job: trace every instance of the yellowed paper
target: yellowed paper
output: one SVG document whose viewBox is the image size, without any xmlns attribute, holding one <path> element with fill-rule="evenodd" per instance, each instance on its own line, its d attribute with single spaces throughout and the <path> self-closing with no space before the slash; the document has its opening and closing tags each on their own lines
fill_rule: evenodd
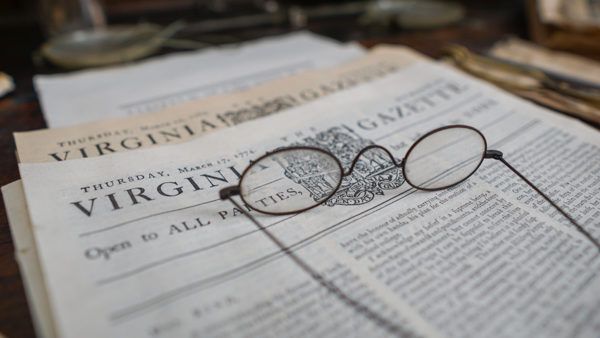
<svg viewBox="0 0 600 338">
<path fill-rule="evenodd" d="M 382 47 L 376 49 L 365 57 L 330 70 L 314 71 L 272 82 L 241 92 L 188 103 L 156 113 L 120 119 L 115 119 L 63 128 L 41 130 L 15 134 L 19 158 L 21 162 L 26 163 L 60 161 L 99 156 L 163 144 L 182 142 L 212 131 L 291 108 L 330 94 L 381 78 L 402 68 L 424 57 L 403 47 Z"/>
<path fill-rule="evenodd" d="M 15 255 L 24 282 L 26 294 L 31 311 L 35 329 L 38 336 L 46 338 L 56 337 L 53 319 L 39 259 L 38 252 L 33 235 L 25 198 L 21 181 L 19 180 L 2 187 L 2 193 L 15 249 Z"/>
</svg>

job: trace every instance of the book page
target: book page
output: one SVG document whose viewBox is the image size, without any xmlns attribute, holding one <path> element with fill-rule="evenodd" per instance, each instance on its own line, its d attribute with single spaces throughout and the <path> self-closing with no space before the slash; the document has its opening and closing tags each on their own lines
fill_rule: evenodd
<svg viewBox="0 0 600 338">
<path fill-rule="evenodd" d="M 435 127 L 458 123 L 474 126 L 483 132 L 490 148 L 503 151 L 507 160 L 552 196 L 596 238 L 600 237 L 598 218 L 600 211 L 600 149 L 596 132 L 445 67 L 428 62 L 419 62 L 365 86 L 359 86 L 286 111 L 226 129 L 186 143 L 82 160 L 20 164 L 31 220 L 59 332 L 66 337 L 92 336 L 164 337 L 177 335 L 210 336 L 376 336 L 388 334 L 320 288 L 229 203 L 218 199 L 219 189 L 236 183 L 249 161 L 277 147 L 296 144 L 312 145 L 331 150 L 347 167 L 358 149 L 373 143 L 385 146 L 400 158 L 416 138 Z M 595 337 L 600 313 L 599 255 L 597 249 L 496 160 L 486 160 L 476 174 L 456 187 L 438 192 L 417 191 L 405 183 L 400 169 L 376 156 L 366 154 L 344 186 L 325 204 L 304 213 L 277 217 L 251 212 L 287 246 L 350 295 L 417 335 L 456 337 Z M 299 194 L 316 194 L 316 186 L 282 180 L 282 191 L 263 203 L 280 203 Z"/>
<path fill-rule="evenodd" d="M 348 88 L 367 83 L 396 71 L 424 57 L 404 47 L 379 47 L 364 57 L 340 66 L 325 70 L 308 72 L 268 83 L 248 90 L 226 95 L 222 95 L 184 104 L 155 113 L 120 119 L 111 119 L 72 127 L 48 129 L 14 134 L 20 162 L 33 162 L 59 161 L 107 155 L 114 153 L 185 141 L 219 129 L 271 114 L 300 105 Z"/>
<path fill-rule="evenodd" d="M 301 32 L 249 42 L 237 47 L 228 46 L 164 56 L 128 65 L 96 70 L 88 70 L 62 75 L 37 75 L 34 80 L 47 124 L 52 128 L 68 126 L 115 117 L 122 117 L 163 110 L 168 107 L 209 96 L 235 91 L 308 70 L 327 67 L 364 55 L 362 48 L 355 44 L 344 44 L 306 32 Z"/>
</svg>

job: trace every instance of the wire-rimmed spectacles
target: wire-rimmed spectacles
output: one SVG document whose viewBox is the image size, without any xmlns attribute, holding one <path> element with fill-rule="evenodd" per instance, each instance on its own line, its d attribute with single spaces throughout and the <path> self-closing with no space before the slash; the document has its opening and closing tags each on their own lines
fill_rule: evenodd
<svg viewBox="0 0 600 338">
<path fill-rule="evenodd" d="M 344 184 L 344 178 L 350 179 L 354 170 L 361 170 L 359 159 L 364 156 L 367 161 L 377 165 L 385 161 L 402 170 L 402 176 L 407 183 L 415 189 L 427 191 L 437 191 L 452 187 L 466 180 L 477 171 L 484 159 L 494 159 L 499 161 L 525 182 L 573 224 L 575 228 L 594 244 L 600 251 L 600 243 L 568 214 L 537 187 L 506 161 L 500 151 L 487 149 L 487 141 L 480 131 L 470 126 L 462 125 L 450 125 L 433 130 L 423 135 L 410 147 L 402 160 L 396 159 L 388 149 L 379 145 L 370 145 L 360 150 L 353 159 L 348 170 L 344 169 L 339 159 L 329 151 L 317 147 L 305 146 L 296 146 L 281 148 L 265 154 L 254 161 L 243 171 L 238 185 L 222 189 L 220 193 L 221 199 L 228 199 L 236 206 L 285 253 L 317 281 L 349 305 L 395 334 L 402 336 L 411 336 L 407 332 L 370 309 L 349 297 L 310 266 L 287 247 L 275 236 L 235 201 L 232 197 L 238 194 L 246 207 L 262 213 L 272 215 L 288 215 L 306 211 L 325 203 L 333 197 Z"/>
</svg>

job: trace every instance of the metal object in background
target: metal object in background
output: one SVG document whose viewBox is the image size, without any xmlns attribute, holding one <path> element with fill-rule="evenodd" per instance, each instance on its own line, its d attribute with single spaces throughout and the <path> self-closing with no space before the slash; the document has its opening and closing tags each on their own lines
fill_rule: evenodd
<svg viewBox="0 0 600 338">
<path fill-rule="evenodd" d="M 452 63 L 464 71 L 516 94 L 535 101 L 541 104 L 576 116 L 596 124 L 600 123 L 600 87 L 594 84 L 545 71 L 531 66 L 476 54 L 461 46 L 449 46 L 445 51 Z"/>
<path fill-rule="evenodd" d="M 377 25 L 387 27 L 395 25 L 403 28 L 414 29 L 429 29 L 441 27 L 458 22 L 464 18 L 465 14 L 463 6 L 457 3 L 446 1 L 422 0 L 377 0 L 371 2 L 367 7 L 366 13 L 361 19 L 362 22 L 369 25 Z"/>
<path fill-rule="evenodd" d="M 472 72 L 477 73 L 478 71 L 474 64 L 480 65 L 479 69 L 496 69 L 503 72 L 511 74 L 511 80 L 497 76 L 491 71 L 486 73 L 481 70 L 480 76 L 488 78 L 490 81 L 502 84 L 506 86 L 512 86 L 526 88 L 530 88 L 530 86 L 539 86 L 558 91 L 566 95 L 571 96 L 597 104 L 600 104 L 600 87 L 595 84 L 575 79 L 545 71 L 535 67 L 488 56 L 483 56 L 470 52 L 467 48 L 455 45 L 447 48 L 446 53 L 462 68 L 466 68 Z M 529 81 L 514 82 L 514 76 L 518 76 L 529 79 Z"/>
<path fill-rule="evenodd" d="M 43 0 L 39 2 L 41 24 L 47 35 L 51 37 L 84 29 L 89 29 L 106 26 L 106 21 L 104 11 L 98 0 Z"/>
<path fill-rule="evenodd" d="M 465 14 L 463 6 L 455 2 L 439 0 L 373 0 L 366 2 L 355 2 L 307 7 L 306 8 L 297 6 L 290 8 L 290 22 L 296 27 L 300 25 L 294 23 L 301 22 L 305 23 L 313 19 L 320 19 L 345 15 L 360 15 L 359 21 L 364 25 L 371 26 L 378 26 L 386 28 L 396 26 L 409 29 L 427 29 L 436 28 L 456 23 L 464 18 Z"/>
<path fill-rule="evenodd" d="M 235 29 L 240 29 L 264 26 L 275 26 L 288 25 L 294 28 L 303 28 L 312 20 L 323 20 L 345 16 L 356 16 L 362 24 L 387 27 L 397 26 L 414 29 L 429 29 L 451 24 L 461 20 L 464 16 L 463 6 L 452 2 L 428 0 L 373 0 L 368 2 L 353 2 L 306 7 L 294 6 L 285 9 L 276 1 L 261 1 L 261 13 L 187 23 L 185 27 L 186 33 L 194 33 L 201 40 L 200 34 L 215 33 Z M 182 22 L 163 28 L 157 25 L 147 24 L 120 26 L 98 26 L 91 21 L 85 28 L 63 33 L 54 37 L 41 48 L 42 55 L 56 65 L 66 68 L 82 68 L 115 64 L 135 60 L 152 54 L 163 46 L 178 48 L 201 48 L 209 45 L 200 41 L 170 39 L 183 26 Z M 92 13 L 91 9 L 96 0 L 78 0 L 82 8 L 89 8 L 85 11 Z M 215 1 L 213 7 L 224 10 L 228 7 L 228 3 L 223 1 Z"/>
<path fill-rule="evenodd" d="M 60 35 L 52 39 L 43 45 L 41 49 L 42 55 L 54 64 L 66 68 L 79 68 L 99 66 L 120 63 L 135 60 L 149 55 L 161 48 L 171 36 L 183 27 L 183 23 L 177 22 L 166 27 L 152 24 L 124 25 L 118 25 L 90 30 L 80 30 Z"/>
</svg>

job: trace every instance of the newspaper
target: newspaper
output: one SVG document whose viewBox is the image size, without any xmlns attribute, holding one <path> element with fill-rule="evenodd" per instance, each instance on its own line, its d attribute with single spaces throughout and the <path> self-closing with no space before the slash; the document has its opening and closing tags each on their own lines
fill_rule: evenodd
<svg viewBox="0 0 600 338">
<path fill-rule="evenodd" d="M 271 80 L 312 69 L 322 68 L 355 58 L 363 54 L 362 48 L 355 44 L 344 44 L 306 32 L 301 32 L 273 38 L 267 38 L 243 44 L 238 48 L 224 47 L 165 56 L 130 65 L 97 70 L 88 70 L 65 75 L 38 75 L 33 79 L 39 95 L 45 119 L 49 127 L 63 127 L 113 117 L 121 117 L 162 110 L 167 107 L 209 96 L 246 88 Z"/>
<path fill-rule="evenodd" d="M 56 337 L 53 321 L 38 254 L 35 244 L 25 198 L 20 180 L 2 187 L 2 193 L 9 223 L 15 248 L 15 255 L 24 283 L 26 294 L 30 308 L 35 330 L 39 337 L 49 338 Z"/>
<path fill-rule="evenodd" d="M 384 336 L 388 334 L 329 294 L 299 269 L 228 202 L 218 200 L 218 189 L 235 183 L 247 163 L 267 150 L 290 144 L 311 144 L 330 149 L 346 164 L 356 146 L 377 142 L 401 156 L 416 138 L 432 128 L 453 123 L 471 124 L 484 132 L 490 148 L 502 150 L 509 161 L 559 202 L 598 239 L 599 235 L 600 146 L 596 132 L 572 120 L 554 114 L 445 67 L 421 61 L 370 84 L 343 91 L 281 113 L 235 126 L 185 143 L 74 161 L 20 164 L 34 235 L 58 333 L 64 337 L 233 336 L 287 337 L 324 336 Z M 303 214 L 281 217 L 254 214 L 293 250 L 350 295 L 419 336 L 474 337 L 596 337 L 600 313 L 600 258 L 595 247 L 498 162 L 487 160 L 473 177 L 455 188 L 439 192 L 418 192 L 403 183 L 399 168 L 361 160 L 362 171 L 351 176 L 352 189 L 337 192 L 334 205 L 324 205 Z M 297 185 L 308 194 L 312 186 Z"/>
<path fill-rule="evenodd" d="M 20 161 L 29 162 L 61 161 L 86 157 L 91 157 L 155 146 L 160 144 L 182 142 L 209 132 L 306 103 L 332 93 L 366 83 L 394 72 L 416 60 L 424 58 L 419 54 L 402 47 L 384 47 L 376 49 L 362 58 L 347 63 L 339 67 L 318 71 L 311 71 L 284 79 L 278 80 L 243 91 L 183 104 L 158 112 L 119 119 L 106 120 L 70 127 L 41 130 L 14 134 Z"/>
<path fill-rule="evenodd" d="M 310 72 L 249 90 L 244 93 L 238 93 L 205 100 L 205 106 L 214 107 L 213 112 L 219 112 L 232 106 L 236 106 L 238 101 L 242 105 L 260 101 L 264 102 L 266 98 L 273 97 L 275 101 L 282 97 L 288 97 L 290 103 L 257 115 L 257 109 L 240 109 L 233 120 L 231 110 L 218 115 L 230 116 L 231 124 L 235 124 L 269 113 L 316 99 L 334 92 L 372 81 L 423 57 L 411 50 L 397 46 L 381 46 L 376 48 L 365 57 L 330 70 L 325 70 L 318 72 Z M 14 240 L 19 248 L 17 254 L 28 252 L 20 261 L 21 270 L 28 284 L 27 287 L 30 293 L 44 296 L 30 297 L 33 303 L 32 309 L 36 324 L 36 329 L 41 336 L 50 338 L 54 335 L 45 323 L 51 323 L 50 316 L 44 305 L 45 289 L 40 281 L 40 274 L 36 260 L 35 249 L 29 229 L 30 227 L 20 181 L 4 187 L 3 192 L 8 211 L 12 216 L 10 222 L 13 228 Z M 25 150 L 33 145 L 37 146 L 51 142 L 47 137 L 58 134 L 61 138 L 74 132 L 81 132 L 81 127 L 64 129 L 57 133 L 53 130 L 43 130 L 41 139 L 24 138 Z M 163 113 L 169 123 L 181 115 L 196 111 L 198 103 L 191 103 Z M 106 125 L 89 124 L 92 129 L 84 132 L 90 135 L 104 134 L 112 127 L 110 123 Z M 40 158 L 40 161 L 58 160 L 54 157 Z M 140 121 L 144 122 L 144 117 L 130 119 L 136 122 Z M 26 161 L 36 161 L 28 156 L 21 156 Z M 38 306 L 36 300 L 41 298 L 42 306 Z M 37 135 L 37 131 L 23 135 Z M 192 136 L 202 136 L 201 132 Z"/>
</svg>

